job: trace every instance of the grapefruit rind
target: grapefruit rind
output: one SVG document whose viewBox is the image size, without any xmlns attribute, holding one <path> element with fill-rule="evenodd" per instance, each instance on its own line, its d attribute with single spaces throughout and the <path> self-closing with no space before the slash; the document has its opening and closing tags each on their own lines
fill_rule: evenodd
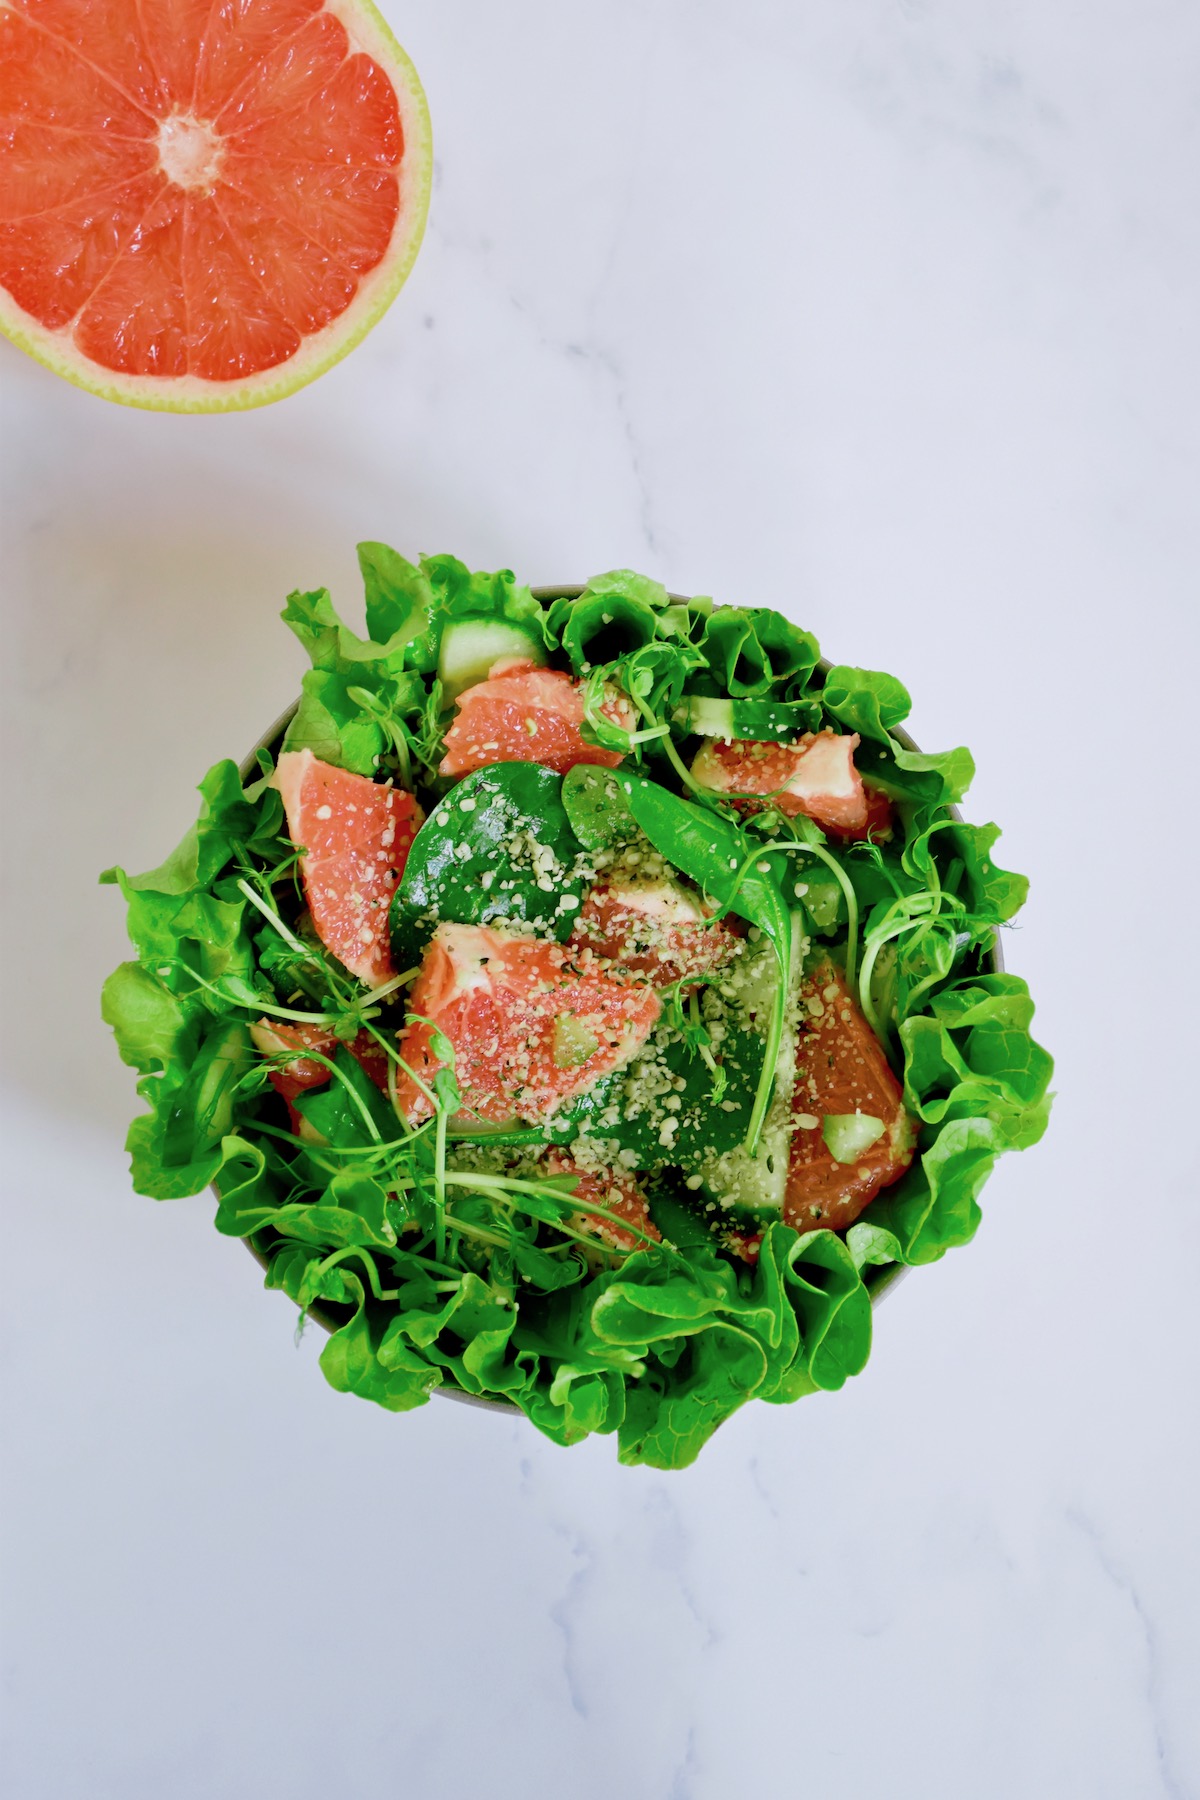
<svg viewBox="0 0 1200 1800">
<path fill-rule="evenodd" d="M 22 351 L 73 385 L 106 400 L 141 409 L 187 413 L 226 413 L 262 407 L 292 394 L 324 374 L 356 347 L 389 308 L 410 274 L 424 236 L 432 177 L 432 134 L 427 102 L 416 68 L 371 0 L 324 0 L 344 26 L 353 46 L 374 59 L 393 82 L 403 130 L 405 152 L 399 169 L 400 201 L 396 230 L 384 259 L 361 279 L 354 299 L 336 319 L 306 338 L 292 358 L 259 373 L 226 383 L 193 376 L 165 377 L 116 375 L 84 356 L 72 343 L 70 325 L 55 331 L 40 324 L 0 285 L 0 332 Z"/>
</svg>

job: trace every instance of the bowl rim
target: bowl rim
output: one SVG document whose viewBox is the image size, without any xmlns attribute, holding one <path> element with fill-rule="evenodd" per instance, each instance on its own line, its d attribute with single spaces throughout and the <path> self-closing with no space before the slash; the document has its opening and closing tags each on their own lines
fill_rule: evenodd
<svg viewBox="0 0 1200 1800">
<path fill-rule="evenodd" d="M 285 709 L 245 755 L 238 766 L 243 785 L 253 779 L 258 769 L 257 758 L 260 751 L 270 751 L 278 743 L 298 710 L 299 700 L 295 700 Z M 911 1264 L 894 1263 L 874 1266 L 862 1276 L 873 1309 L 911 1273 Z M 445 1379 L 431 1393 L 490 1411 L 522 1416 L 521 1409 L 513 1402 L 489 1396 L 472 1394 Z M 532 587 L 529 592 L 540 602 L 579 598 L 586 589 L 583 584 Z M 333 1317 L 318 1302 L 306 1309 L 306 1316 L 332 1335 L 344 1322 Z M 1003 973 L 1004 965 L 999 933 L 993 929 L 991 945 L 985 959 L 991 973 Z M 920 747 L 902 727 L 891 727 L 891 736 L 907 750 L 918 751 Z M 270 1262 L 247 1237 L 241 1240 L 258 1265 L 266 1271 Z M 962 813 L 956 804 L 948 806 L 949 817 L 962 824 Z M 815 666 L 826 675 L 834 665 L 821 657 Z M 669 596 L 674 603 L 685 604 L 690 597 L 671 592 Z M 218 1193 L 214 1182 L 210 1191 Z"/>
</svg>

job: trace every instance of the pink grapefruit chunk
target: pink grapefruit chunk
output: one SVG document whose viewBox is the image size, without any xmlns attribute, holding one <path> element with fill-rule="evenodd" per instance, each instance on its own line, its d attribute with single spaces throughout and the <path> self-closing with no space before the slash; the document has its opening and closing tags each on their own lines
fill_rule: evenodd
<svg viewBox="0 0 1200 1800">
<path fill-rule="evenodd" d="M 698 785 L 728 797 L 744 810 L 759 810 L 769 800 L 785 816 L 807 815 L 824 828 L 854 834 L 866 827 L 869 814 L 867 795 L 852 756 L 860 741 L 857 734 L 841 735 L 825 729 L 819 733 L 806 733 L 792 744 L 741 740 L 706 739 L 693 762 L 691 773 Z"/>
<path fill-rule="evenodd" d="M 582 1210 L 569 1215 L 569 1221 L 575 1228 L 595 1236 L 612 1248 L 633 1252 L 645 1247 L 646 1239 L 661 1241 L 661 1234 L 651 1217 L 646 1197 L 628 1171 L 608 1168 L 584 1169 L 563 1151 L 556 1148 L 549 1151 L 543 1161 L 547 1175 L 573 1174 L 576 1178 L 573 1195 L 581 1204 Z M 589 1210 L 601 1207 L 603 1212 Z"/>
<path fill-rule="evenodd" d="M 709 974 L 734 959 L 742 949 L 741 940 L 728 920 L 713 920 L 699 897 L 672 881 L 615 880 L 594 886 L 586 896 L 572 933 L 571 943 L 592 948 L 594 953 L 662 988 L 677 981 Z"/>
<path fill-rule="evenodd" d="M 249 1027 L 252 1041 L 263 1057 L 272 1060 L 268 1080 L 287 1105 L 293 1131 L 299 1133 L 305 1124 L 294 1103 L 300 1094 L 328 1083 L 333 1078 L 328 1063 L 334 1059 L 341 1044 L 332 1032 L 320 1026 L 263 1020 Z M 375 1038 L 363 1030 L 346 1046 L 372 1082 L 385 1094 L 388 1090 L 388 1057 Z"/>
<path fill-rule="evenodd" d="M 805 977 L 801 990 L 803 1027 L 797 1045 L 795 1120 L 783 1217 L 795 1230 L 846 1229 L 881 1190 L 898 1180 L 910 1165 L 915 1151 L 916 1128 L 903 1103 L 902 1089 L 888 1063 L 884 1050 L 851 994 L 841 970 L 831 963 L 821 963 Z M 838 1160 L 829 1143 L 826 1121 L 832 1117 L 865 1124 L 858 1146 Z"/>
<path fill-rule="evenodd" d="M 487 679 L 465 690 L 457 699 L 458 716 L 445 736 L 445 753 L 439 773 L 458 777 L 478 768 L 505 761 L 537 762 L 563 775 L 578 763 L 617 767 L 623 755 L 587 743 L 580 732 L 584 721 L 583 687 L 566 673 L 537 666 L 526 658 L 505 658 L 492 665 Z M 611 688 L 600 706 L 605 716 L 626 731 L 634 729 L 633 709 L 624 696 Z"/>
<path fill-rule="evenodd" d="M 346 968 L 369 987 L 380 987 L 396 973 L 391 958 L 388 925 L 389 903 L 402 874 L 411 843 L 424 818 L 413 795 L 321 762 L 308 749 L 279 756 L 274 781 L 282 796 L 291 841 L 305 851 L 300 865 L 312 923 L 322 943 Z"/>
<path fill-rule="evenodd" d="M 601 971 L 556 942 L 458 924 L 439 925 L 409 999 L 414 1020 L 400 1036 L 399 1051 L 418 1080 L 402 1075 L 397 1085 L 397 1109 L 414 1124 L 433 1113 L 420 1083 L 430 1088 L 441 1063 L 432 1046 L 435 1028 L 452 1047 L 464 1122 L 501 1125 L 545 1122 L 563 1102 L 584 1092 L 603 1076 L 624 1065 L 647 1038 L 660 1013 L 660 1003 L 651 988 Z"/>
<path fill-rule="evenodd" d="M 230 410 L 275 400 L 323 372 L 361 338 L 398 292 L 420 246 L 432 161 L 426 106 L 415 71 L 368 0 L 8 0 L 0 11 L 0 327 L 23 348 L 68 378 L 112 400 L 173 410 Z"/>
</svg>

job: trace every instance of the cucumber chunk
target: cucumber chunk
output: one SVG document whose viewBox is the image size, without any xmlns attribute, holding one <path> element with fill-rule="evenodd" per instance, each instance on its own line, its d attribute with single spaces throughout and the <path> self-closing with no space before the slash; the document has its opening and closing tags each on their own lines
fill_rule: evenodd
<svg viewBox="0 0 1200 1800">
<path fill-rule="evenodd" d="M 825 1115 L 822 1125 L 822 1134 L 826 1145 L 834 1159 L 840 1164 L 847 1165 L 855 1163 L 884 1133 L 884 1122 L 872 1115 L 862 1114 Z"/>
<path fill-rule="evenodd" d="M 467 688 L 485 680 L 492 664 L 502 657 L 524 657 L 540 665 L 545 663 L 544 647 L 540 639 L 516 624 L 500 619 L 467 619 L 448 621 L 443 632 L 439 650 L 437 671 L 442 687 L 444 705 L 448 705 Z"/>
<path fill-rule="evenodd" d="M 686 695 L 672 715 L 672 722 L 699 736 L 727 740 L 775 741 L 788 742 L 819 725 L 819 707 L 809 702 L 780 702 L 741 700 L 714 696 Z"/>
</svg>

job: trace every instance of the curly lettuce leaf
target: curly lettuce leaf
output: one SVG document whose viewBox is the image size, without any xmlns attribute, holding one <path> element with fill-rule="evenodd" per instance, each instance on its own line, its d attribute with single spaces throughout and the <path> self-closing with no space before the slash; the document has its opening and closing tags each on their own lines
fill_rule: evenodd
<svg viewBox="0 0 1200 1800">
<path fill-rule="evenodd" d="M 681 646 L 692 638 L 705 618 L 704 601 L 676 604 L 662 584 L 627 570 L 617 570 L 592 578 L 577 598 L 560 598 L 549 607 L 546 626 L 551 639 L 559 643 L 577 674 L 599 667 L 607 668 L 646 649 L 657 640 Z"/>
<path fill-rule="evenodd" d="M 164 863 L 153 870 L 133 878 L 112 867 L 100 875 L 101 884 L 120 884 L 126 894 L 143 891 L 181 896 L 205 889 L 231 856 L 235 846 L 241 846 L 249 854 L 271 854 L 283 821 L 282 802 L 262 781 L 245 790 L 236 764 L 225 759 L 212 767 L 198 786 L 202 801 L 198 819 Z"/>
<path fill-rule="evenodd" d="M 971 912 L 981 923 L 1000 924 L 1009 921 L 1026 901 L 1029 885 L 1027 878 L 1002 868 L 991 857 L 992 848 L 1002 832 L 994 823 L 979 827 L 960 820 L 949 823 L 943 820 L 934 823 L 912 841 L 904 852 L 904 866 L 926 883 L 935 872 L 935 851 L 949 845 L 963 866 Z"/>
<path fill-rule="evenodd" d="M 870 742 L 885 747 L 885 754 L 859 757 L 861 769 L 870 780 L 904 798 L 911 798 L 927 804 L 956 803 L 963 798 L 974 776 L 974 760 L 966 747 L 932 754 L 905 748 L 891 733 L 911 711 L 911 699 L 905 686 L 890 674 L 837 664 L 827 672 L 820 697 L 826 710 L 845 727 Z"/>
<path fill-rule="evenodd" d="M 393 654 L 427 629 L 434 601 L 433 587 L 425 568 L 410 563 L 392 548 L 381 543 L 366 541 L 357 545 L 357 557 L 364 584 L 366 621 L 369 637 L 376 643 L 389 646 Z"/>
<path fill-rule="evenodd" d="M 421 557 L 420 570 L 429 587 L 428 619 L 424 630 L 412 640 L 407 652 L 407 666 L 428 676 L 436 671 L 442 634 L 448 622 L 467 619 L 504 620 L 527 629 L 531 635 L 548 643 L 545 612 L 527 585 L 518 583 L 510 570 L 473 574 L 463 563 L 450 556 Z"/>
<path fill-rule="evenodd" d="M 481 1278 L 467 1273 L 448 1298 L 424 1272 L 402 1284 L 396 1309 L 386 1323 L 361 1281 L 350 1284 L 358 1300 L 352 1317 L 332 1336 L 321 1363 L 333 1385 L 399 1411 L 421 1403 L 448 1377 L 466 1392 L 500 1395 L 521 1408 L 540 1430 L 565 1445 L 594 1432 L 618 1432 L 620 1460 L 674 1470 L 692 1462 L 717 1426 L 751 1397 L 782 1403 L 806 1393 L 839 1387 L 865 1364 L 870 1346 L 871 1306 L 847 1247 L 826 1231 L 802 1238 L 784 1225 L 769 1228 L 757 1269 L 739 1274 L 706 1242 L 681 1251 L 653 1246 L 571 1292 L 516 1307 Z M 273 1282 L 317 1298 L 317 1289 L 293 1247 L 280 1251 L 285 1263 Z M 322 1285 L 321 1297 L 342 1301 L 348 1289 Z"/>
<path fill-rule="evenodd" d="M 362 639 L 341 623 L 326 589 L 290 594 L 282 616 L 309 654 L 313 667 L 302 676 L 300 704 L 287 729 L 283 749 L 288 752 L 310 749 L 316 757 L 361 774 L 373 774 L 381 757 L 395 745 L 396 733 L 423 712 L 427 694 L 420 676 L 405 666 L 413 639 L 413 620 L 395 610 L 385 615 L 399 620 L 395 632 L 383 640 Z M 376 623 L 382 614 L 376 606 Z"/>
<path fill-rule="evenodd" d="M 993 1131 L 996 1148 L 1025 1149 L 1038 1141 L 1047 1127 L 1052 1059 L 1030 1036 L 1033 1007 L 1025 981 L 1008 973 L 970 977 L 932 996 L 928 1013 L 908 1018 L 899 1027 L 905 1053 L 905 1102 L 911 1113 L 929 1126 L 960 1119 L 986 1120 Z"/>
<path fill-rule="evenodd" d="M 717 693 L 737 699 L 764 698 L 799 698 L 820 659 L 816 639 L 773 610 L 720 607 L 709 616 L 702 642 Z"/>
</svg>

